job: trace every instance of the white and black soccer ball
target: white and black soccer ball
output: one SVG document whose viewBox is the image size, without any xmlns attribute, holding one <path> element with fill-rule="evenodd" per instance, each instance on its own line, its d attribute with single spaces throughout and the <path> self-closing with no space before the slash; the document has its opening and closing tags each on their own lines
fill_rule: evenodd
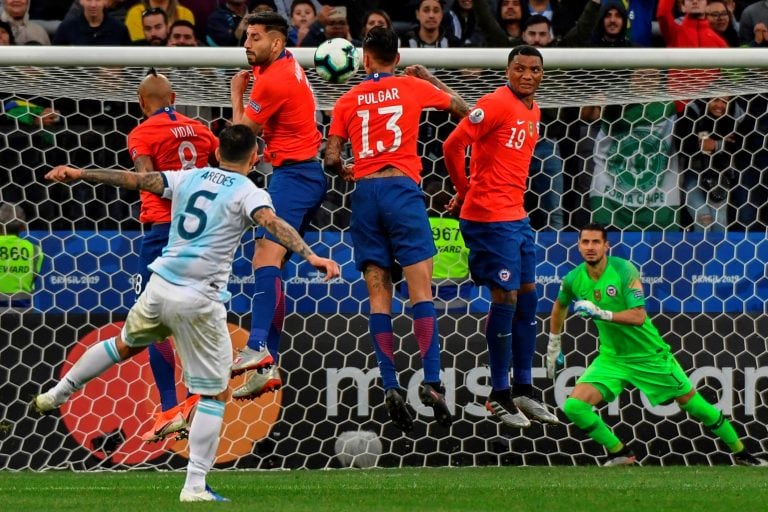
<svg viewBox="0 0 768 512">
<path fill-rule="evenodd" d="M 382 452 L 382 444 L 377 434 L 371 431 L 363 430 L 356 431 L 347 431 L 343 432 L 338 436 L 334 447 L 336 456 L 342 466 L 347 467 L 366 468 L 375 467 Z"/>
<path fill-rule="evenodd" d="M 332 83 L 340 84 L 345 82 L 358 71 L 360 60 L 360 53 L 350 41 L 342 38 L 332 38 L 321 43 L 317 48 L 314 54 L 314 61 L 316 71 L 321 78 Z"/>
</svg>

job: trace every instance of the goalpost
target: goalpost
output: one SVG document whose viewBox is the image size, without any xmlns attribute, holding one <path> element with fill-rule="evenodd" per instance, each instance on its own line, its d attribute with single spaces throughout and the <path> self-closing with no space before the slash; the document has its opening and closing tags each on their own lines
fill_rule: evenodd
<svg viewBox="0 0 768 512">
<path fill-rule="evenodd" d="M 142 118 L 135 102 L 137 85 L 151 65 L 170 77 L 184 112 L 221 127 L 229 113 L 229 79 L 247 65 L 241 48 L 84 48 L 19 46 L 1 51 L 0 201 L 23 206 L 32 238 L 41 244 L 46 258 L 32 310 L 0 313 L 0 328 L 9 338 L 0 348 L 0 469 L 71 469 L 183 468 L 186 463 L 186 440 L 144 446 L 137 435 L 148 428 L 159 402 L 145 355 L 87 386 L 53 417 L 36 420 L 26 417 L 26 400 L 59 376 L 98 335 L 116 332 L 134 300 L 132 277 L 136 270 L 140 226 L 136 221 L 138 194 L 85 183 L 69 188 L 43 183 L 42 175 L 55 164 L 131 168 L 124 137 Z M 601 155 L 598 147 L 616 121 L 606 121 L 598 107 L 638 105 L 723 96 L 738 97 L 743 120 L 751 121 L 737 164 L 758 177 L 735 210 L 752 208 L 757 212 L 751 224 L 723 233 L 646 229 L 611 232 L 612 253 L 630 258 L 643 272 L 649 313 L 700 391 L 735 420 L 751 451 L 763 452 L 768 414 L 765 403 L 768 378 L 768 351 L 765 346 L 768 244 L 762 208 L 765 196 L 765 148 L 748 146 L 765 135 L 768 62 L 762 50 L 604 49 L 544 49 L 545 77 L 536 100 L 555 115 L 541 125 L 557 145 L 561 184 L 540 165 L 532 175 L 528 202 L 538 241 L 539 341 L 534 366 L 534 385 L 548 404 L 558 409 L 595 351 L 595 329 L 579 318 L 569 320 L 565 333 L 566 367 L 554 383 L 546 379 L 542 357 L 546 343 L 546 321 L 561 278 L 578 262 L 575 229 L 589 217 L 596 165 L 622 152 L 619 144 Z M 488 293 L 465 285 L 462 295 L 437 300 L 446 396 L 457 420 L 449 430 L 435 425 L 417 398 L 420 365 L 403 294 L 398 294 L 394 322 L 401 382 L 419 416 L 411 433 L 405 437 L 388 421 L 367 328 L 365 285 L 353 267 L 348 227 L 350 186 L 329 175 L 329 195 L 307 238 L 317 251 L 342 263 L 344 276 L 326 285 L 308 265 L 290 261 L 284 273 L 288 302 L 281 366 L 285 388 L 254 401 L 227 404 L 217 468 L 335 468 L 354 459 L 335 456 L 337 440 L 349 431 L 366 430 L 357 465 L 400 466 L 594 464 L 602 449 L 567 424 L 555 427 L 535 424 L 524 432 L 503 428 L 482 406 L 489 389 L 483 329 Z M 644 464 L 725 464 L 731 460 L 711 435 L 672 406 L 652 407 L 634 390 L 600 412 L 620 437 L 636 441 Z M 401 65 L 424 64 L 471 103 L 503 84 L 508 49 L 402 49 Z M 429 198 L 449 193 L 450 187 L 442 162 L 442 142 L 455 124 L 441 112 L 425 113 L 418 140 Z M 247 336 L 253 280 L 250 263 L 251 239 L 248 234 L 234 264 L 229 318 L 234 346 L 242 346 Z M 310 67 L 312 49 L 295 49 L 318 97 L 317 121 L 325 136 L 334 100 L 364 73 L 342 86 L 322 82 Z M 690 70 L 683 85 L 671 91 L 664 77 L 669 69 Z M 40 126 L 35 119 L 44 106 L 58 110 L 59 122 Z M 676 173 L 670 206 L 681 215 L 685 207 Z M 678 147 L 662 146 L 670 163 L 677 160 Z M 563 229 L 552 229 L 557 208 L 564 214 Z M 625 160 L 641 157 L 647 148 L 640 143 Z M 655 176 L 627 177 L 636 185 Z M 681 172 L 669 163 L 663 172 Z"/>
</svg>

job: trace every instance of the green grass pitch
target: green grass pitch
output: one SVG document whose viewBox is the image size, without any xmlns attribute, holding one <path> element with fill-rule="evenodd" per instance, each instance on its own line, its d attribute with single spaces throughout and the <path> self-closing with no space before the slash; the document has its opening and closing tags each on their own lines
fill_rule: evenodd
<svg viewBox="0 0 768 512">
<path fill-rule="evenodd" d="M 655 511 L 732 511 L 743 512 L 768 510 L 768 474 L 765 468 L 718 467 L 656 467 L 604 468 L 591 467 L 522 467 L 428 468 L 309 471 L 213 471 L 208 478 L 209 484 L 221 494 L 231 499 L 231 503 L 178 503 L 178 495 L 184 480 L 184 472 L 129 471 L 125 472 L 3 472 L 0 478 L 0 504 L 3 511 L 118 511 L 169 512 L 179 510 L 266 511 L 270 512 L 323 511 L 533 511 L 540 512 Z"/>
</svg>

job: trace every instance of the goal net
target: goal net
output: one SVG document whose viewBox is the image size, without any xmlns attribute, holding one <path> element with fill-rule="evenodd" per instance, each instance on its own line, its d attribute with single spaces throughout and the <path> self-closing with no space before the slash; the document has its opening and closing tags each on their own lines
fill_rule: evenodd
<svg viewBox="0 0 768 512">
<path fill-rule="evenodd" d="M 500 425 L 482 406 L 490 389 L 484 329 L 488 292 L 473 287 L 462 269 L 435 279 L 446 398 L 457 420 L 449 430 L 435 424 L 416 396 L 422 378 L 405 289 L 399 285 L 394 316 L 400 381 L 419 417 L 412 432 L 405 436 L 388 421 L 367 325 L 366 289 L 354 267 L 348 227 L 350 185 L 330 175 L 328 196 L 307 237 L 315 250 L 342 263 L 342 277 L 326 285 L 310 266 L 293 259 L 285 267 L 287 310 L 280 363 L 285 387 L 255 401 L 227 403 L 217 464 L 219 468 L 335 468 L 343 465 L 422 466 L 594 464 L 603 450 L 569 424 L 559 408 L 597 349 L 595 328 L 577 317 L 566 322 L 566 366 L 553 384 L 545 375 L 546 322 L 562 276 L 579 262 L 575 230 L 593 217 L 611 224 L 612 254 L 627 257 L 642 269 L 649 314 L 702 394 L 733 418 L 749 449 L 759 452 L 766 437 L 768 357 L 764 300 L 768 295 L 766 221 L 768 86 L 765 62 L 759 50 L 544 50 L 546 75 L 537 100 L 546 109 L 525 203 L 538 236 L 539 335 L 533 382 L 544 401 L 557 409 L 563 425 L 511 430 Z M 185 440 L 144 445 L 138 435 L 149 428 L 160 403 L 145 353 L 91 382 L 56 414 L 36 420 L 25 415 L 29 398 L 61 377 L 89 344 L 117 332 L 134 300 L 133 284 L 140 233 L 137 193 L 83 183 L 70 187 L 44 183 L 43 174 L 56 164 L 131 169 L 125 135 L 142 120 L 135 89 L 150 65 L 167 74 L 176 88 L 179 109 L 220 129 L 229 117 L 229 79 L 245 65 L 242 49 L 122 48 L 103 50 L 53 47 L 13 47 L 0 53 L 0 139 L 0 201 L 21 206 L 27 215 L 28 238 L 41 245 L 45 258 L 30 309 L 12 309 L 1 295 L 0 328 L 7 340 L 0 348 L 0 469 L 183 469 L 188 454 Z M 672 405 L 653 407 L 634 389 L 599 412 L 621 438 L 635 443 L 644 464 L 728 464 L 731 459 L 711 434 Z M 424 63 L 470 103 L 503 84 L 508 50 L 402 50 L 403 64 Z M 455 124 L 446 114 L 429 111 L 423 115 L 418 145 L 424 167 L 423 183 L 431 215 L 438 217 L 451 189 L 442 160 L 442 143 Z M 244 346 L 250 322 L 253 234 L 247 233 L 233 267 L 229 320 L 234 348 Z M 323 83 L 307 67 L 318 101 L 317 121 L 326 135 L 333 101 L 349 87 Z M 56 123 L 39 122 L 46 106 L 56 110 Z M 721 141 L 719 146 L 701 152 L 700 137 Z M 311 62 L 311 50 L 296 49 L 304 66 Z M 715 118 L 705 130 L 698 116 Z M 264 184 L 272 170 L 259 165 Z M 178 397 L 185 396 L 179 372 Z M 445 232 L 435 229 L 438 243 Z"/>
</svg>

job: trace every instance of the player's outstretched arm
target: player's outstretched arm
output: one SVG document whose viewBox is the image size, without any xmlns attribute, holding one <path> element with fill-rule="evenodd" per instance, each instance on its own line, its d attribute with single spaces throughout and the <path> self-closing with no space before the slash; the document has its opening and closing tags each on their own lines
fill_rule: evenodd
<svg viewBox="0 0 768 512">
<path fill-rule="evenodd" d="M 126 171 L 106 169 L 80 169 L 67 166 L 57 166 L 46 174 L 45 178 L 49 180 L 64 183 L 80 180 L 96 183 L 108 184 L 132 190 L 139 189 L 146 190 L 159 195 L 163 193 L 164 189 L 164 183 L 161 174 L 156 172 L 146 173 L 135 173 Z"/>
<path fill-rule="evenodd" d="M 423 65 L 418 64 L 405 67 L 405 74 L 422 79 L 431 83 L 441 90 L 451 95 L 452 97 L 448 110 L 452 115 L 458 118 L 462 118 L 466 116 L 470 110 L 469 106 L 458 93 L 444 83 L 436 77 Z"/>
<path fill-rule="evenodd" d="M 325 274 L 324 281 L 328 281 L 340 275 L 340 268 L 338 264 L 329 259 L 320 257 L 315 254 L 302 238 L 300 234 L 291 226 L 281 218 L 277 216 L 273 210 L 269 208 L 261 208 L 253 214 L 253 220 L 263 227 L 279 240 L 279 242 L 295 253 L 303 257 L 314 267 Z"/>
</svg>

